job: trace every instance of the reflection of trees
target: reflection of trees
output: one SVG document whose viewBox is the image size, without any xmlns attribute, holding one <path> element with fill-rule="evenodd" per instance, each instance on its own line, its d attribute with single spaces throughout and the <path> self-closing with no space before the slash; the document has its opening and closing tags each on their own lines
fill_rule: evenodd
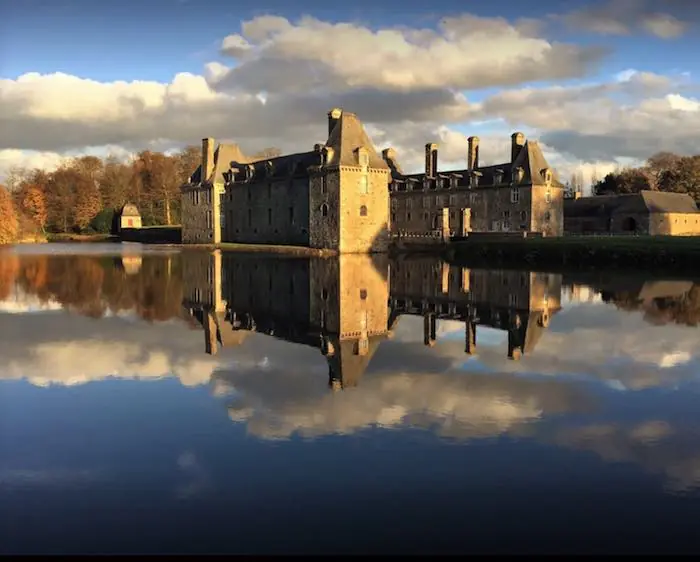
<svg viewBox="0 0 700 562">
<path fill-rule="evenodd" d="M 603 291 L 601 295 L 603 301 L 614 305 L 619 309 L 627 311 L 643 311 L 644 319 L 652 324 L 663 325 L 672 323 L 695 327 L 700 324 L 700 285 L 695 284 L 688 292 L 680 296 L 666 297 L 659 297 L 647 300 L 641 299 L 638 293 L 629 291 L 607 292 Z"/>
<path fill-rule="evenodd" d="M 178 256 L 144 256 L 139 271 L 129 275 L 121 265 L 121 259 L 89 256 L 41 256 L 25 256 L 18 262 L 15 256 L 15 274 L 21 288 L 28 294 L 34 295 L 44 302 L 55 300 L 67 309 L 91 317 L 101 317 L 107 312 L 134 311 L 142 318 L 149 321 L 161 321 L 181 316 L 182 286 Z M 2 259 L 0 263 L 0 297 L 6 298 L 9 291 L 3 296 L 3 279 L 10 277 L 12 261 Z"/>
<path fill-rule="evenodd" d="M 7 299 L 11 292 L 19 271 L 19 263 L 17 257 L 8 253 L 0 253 L 0 300 Z"/>
</svg>

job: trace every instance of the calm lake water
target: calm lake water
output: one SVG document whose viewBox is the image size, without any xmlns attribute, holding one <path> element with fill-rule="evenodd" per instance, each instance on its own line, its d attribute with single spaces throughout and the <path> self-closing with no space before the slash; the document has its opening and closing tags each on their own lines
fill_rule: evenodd
<svg viewBox="0 0 700 562">
<path fill-rule="evenodd" d="M 108 245 L 46 245 L 0 250 L 0 553 L 217 552 L 247 553 L 610 552 L 684 552 L 700 550 L 700 385 L 698 380 L 700 284 L 685 280 L 589 273 L 569 275 L 450 267 L 436 259 L 390 261 L 385 257 L 352 256 L 326 260 L 211 253 L 112 244 Z"/>
</svg>

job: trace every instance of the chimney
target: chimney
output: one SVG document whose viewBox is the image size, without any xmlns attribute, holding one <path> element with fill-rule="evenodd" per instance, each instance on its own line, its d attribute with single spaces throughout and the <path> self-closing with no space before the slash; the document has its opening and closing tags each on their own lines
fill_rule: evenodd
<svg viewBox="0 0 700 562">
<path fill-rule="evenodd" d="M 520 152 L 525 143 L 525 138 L 523 132 L 514 132 L 511 136 L 511 163 L 514 163 Z"/>
<path fill-rule="evenodd" d="M 342 114 L 342 110 L 339 108 L 334 108 L 328 112 L 328 135 L 330 136 L 332 132 L 339 120 Z"/>
<path fill-rule="evenodd" d="M 475 136 L 470 136 L 468 139 L 468 169 L 471 171 L 478 169 L 479 165 L 479 137 Z"/>
<path fill-rule="evenodd" d="M 425 144 L 425 173 L 426 177 L 430 178 L 434 178 L 437 174 L 438 156 L 437 148 L 438 148 L 437 144 L 431 143 Z"/>
<path fill-rule="evenodd" d="M 201 168 L 201 174 L 200 179 L 201 183 L 204 183 L 210 179 L 214 170 L 214 152 L 215 140 L 212 138 L 204 138 L 202 141 Z"/>
</svg>

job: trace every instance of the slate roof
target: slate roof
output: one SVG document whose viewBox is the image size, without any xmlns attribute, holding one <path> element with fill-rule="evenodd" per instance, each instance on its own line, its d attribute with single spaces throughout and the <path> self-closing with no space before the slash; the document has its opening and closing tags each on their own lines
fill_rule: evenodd
<svg viewBox="0 0 700 562">
<path fill-rule="evenodd" d="M 698 209 L 692 197 L 687 194 L 661 192 L 647 190 L 636 194 L 604 195 L 566 200 L 564 204 L 565 215 L 571 217 L 586 217 L 605 216 L 615 214 L 674 213 L 699 213 Z"/>
<path fill-rule="evenodd" d="M 508 162 L 487 166 L 481 166 L 476 169 L 481 175 L 479 182 L 479 186 L 506 185 L 510 184 L 513 169 L 522 167 L 524 172 L 523 183 L 527 185 L 546 185 L 544 176 L 541 172 L 548 167 L 552 172 L 552 187 L 563 188 L 564 186 L 559 180 L 556 173 L 548 164 L 537 141 L 526 141 L 514 162 Z M 458 185 L 468 185 L 469 179 L 469 169 L 464 169 L 438 171 L 438 176 L 448 176 L 452 174 L 461 175 Z M 408 174 L 402 174 L 398 168 L 392 168 L 392 179 L 404 180 L 411 179 L 422 181 L 425 175 L 424 173 Z M 500 183 L 496 184 L 495 179 L 498 174 L 502 175 Z"/>
<path fill-rule="evenodd" d="M 367 134 L 361 122 L 354 113 L 343 111 L 327 140 L 325 145 L 333 149 L 333 157 L 327 164 L 331 166 L 358 166 L 355 150 L 362 147 L 367 150 L 370 168 L 389 170 L 389 166 L 375 148 L 371 140 Z"/>
<path fill-rule="evenodd" d="M 121 209 L 119 213 L 121 217 L 141 217 L 140 213 L 135 205 L 131 203 L 126 203 Z"/>
</svg>

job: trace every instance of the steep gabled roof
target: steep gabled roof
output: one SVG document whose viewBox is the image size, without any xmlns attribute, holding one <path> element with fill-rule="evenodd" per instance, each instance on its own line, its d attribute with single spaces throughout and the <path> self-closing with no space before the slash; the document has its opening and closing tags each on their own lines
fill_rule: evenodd
<svg viewBox="0 0 700 562">
<path fill-rule="evenodd" d="M 697 205 L 691 196 L 687 194 L 652 191 L 642 191 L 641 195 L 648 210 L 652 213 L 698 213 Z"/>
<path fill-rule="evenodd" d="M 211 178 L 204 178 L 204 181 L 211 181 L 214 183 L 225 183 L 224 174 L 230 170 L 231 166 L 231 162 L 245 163 L 249 161 L 249 157 L 245 156 L 238 144 L 219 144 L 214 153 L 214 169 Z M 201 163 L 190 177 L 189 183 L 194 184 L 199 184 L 203 181 L 202 176 Z"/>
<path fill-rule="evenodd" d="M 546 160 L 538 142 L 537 141 L 527 140 L 513 163 L 513 168 L 522 167 L 524 171 L 523 183 L 541 186 L 545 186 L 546 182 L 542 171 L 547 168 L 551 169 L 552 175 L 552 186 L 557 187 L 564 187 L 559 180 L 555 171 L 549 165 Z"/>
<path fill-rule="evenodd" d="M 369 167 L 375 169 L 384 169 L 389 170 L 389 166 L 377 151 L 365 130 L 363 125 L 354 113 L 343 112 L 326 141 L 326 146 L 333 148 L 333 156 L 328 165 L 353 166 L 358 166 L 355 150 L 362 147 L 366 149 L 369 159 Z"/>
<path fill-rule="evenodd" d="M 368 349 L 366 354 L 362 355 L 355 353 L 355 348 L 357 344 L 357 339 L 346 339 L 335 342 L 337 347 L 334 355 L 327 357 L 331 377 L 341 381 L 343 387 L 349 387 L 357 385 L 367 369 L 372 358 L 379 347 L 381 342 L 388 338 L 386 334 L 372 336 L 368 338 Z"/>
</svg>

